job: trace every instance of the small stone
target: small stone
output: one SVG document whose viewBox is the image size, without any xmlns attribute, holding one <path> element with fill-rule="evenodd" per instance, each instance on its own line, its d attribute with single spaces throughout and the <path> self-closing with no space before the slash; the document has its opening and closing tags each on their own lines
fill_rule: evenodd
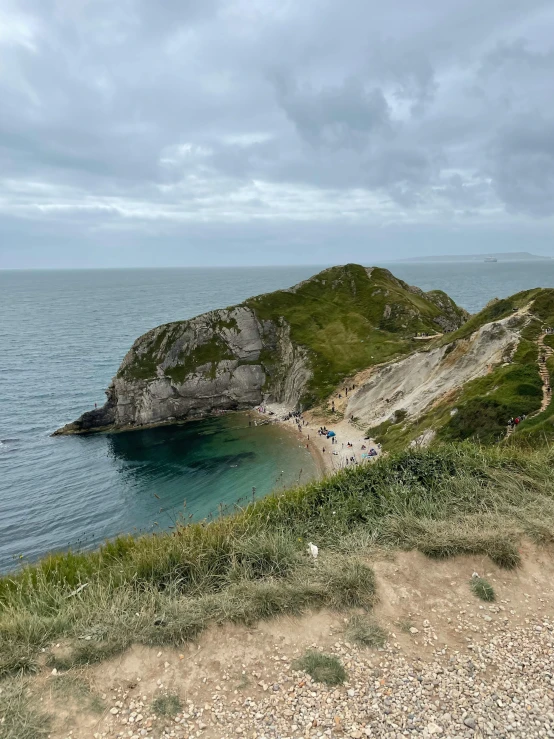
<svg viewBox="0 0 554 739">
<path fill-rule="evenodd" d="M 463 721 L 464 725 L 473 730 L 477 729 L 476 728 L 476 724 L 475 720 L 471 717 L 467 716 Z"/>
<path fill-rule="evenodd" d="M 117 715 L 119 713 L 119 709 L 115 706 L 110 709 L 110 713 L 113 715 Z"/>
<path fill-rule="evenodd" d="M 433 723 L 429 723 L 427 726 L 427 733 L 431 735 L 440 734 L 443 732 L 442 728 L 437 724 Z"/>
<path fill-rule="evenodd" d="M 411 634 L 415 634 L 414 635 L 419 633 L 419 630 L 415 627 L 410 627 L 409 631 L 410 631 Z"/>
</svg>

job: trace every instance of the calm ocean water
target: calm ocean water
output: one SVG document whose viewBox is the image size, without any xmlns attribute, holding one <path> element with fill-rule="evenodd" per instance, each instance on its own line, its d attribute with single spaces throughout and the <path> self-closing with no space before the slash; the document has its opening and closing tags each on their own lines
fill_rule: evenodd
<svg viewBox="0 0 554 739">
<path fill-rule="evenodd" d="M 104 400 L 104 391 L 133 340 L 154 326 L 239 302 L 250 296 L 295 284 L 318 271 L 318 267 L 291 267 L 287 268 L 0 272 L 0 571 L 24 559 L 33 559 L 53 549 L 88 546 L 120 532 L 168 527 L 180 516 L 202 517 L 250 496 L 253 485 L 258 495 L 315 475 L 314 465 L 306 450 L 282 430 L 266 427 L 250 429 L 234 416 L 176 427 L 83 438 L 50 438 L 52 431 Z M 400 264 L 388 265 L 397 276 L 424 289 L 442 288 L 471 312 L 479 309 L 493 296 L 501 297 L 535 285 L 554 287 L 554 263 Z"/>
</svg>

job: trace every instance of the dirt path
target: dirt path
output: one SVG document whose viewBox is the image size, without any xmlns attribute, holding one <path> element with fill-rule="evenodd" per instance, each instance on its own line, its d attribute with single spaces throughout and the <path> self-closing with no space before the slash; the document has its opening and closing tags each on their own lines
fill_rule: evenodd
<svg viewBox="0 0 554 739">
<path fill-rule="evenodd" d="M 543 333 L 539 338 L 537 342 L 538 346 L 539 354 L 538 360 L 539 364 L 539 371 L 543 384 L 543 397 L 540 410 L 533 413 L 529 417 L 535 416 L 547 409 L 551 401 L 550 382 L 550 375 L 546 363 L 549 358 L 554 355 L 554 350 L 544 343 L 544 339 L 547 334 Z"/>
<path fill-rule="evenodd" d="M 547 409 L 550 404 L 552 397 L 550 382 L 550 374 L 546 363 L 549 358 L 554 355 L 554 350 L 543 342 L 548 333 L 544 332 L 537 338 L 538 356 L 538 360 L 539 374 L 541 378 L 543 395 L 540 408 L 527 416 L 528 419 L 534 418 Z M 517 427 L 508 425 L 505 439 L 509 438 L 514 432 Z"/>
<path fill-rule="evenodd" d="M 346 638 L 346 615 L 325 611 L 297 618 L 283 617 L 249 627 L 229 625 L 211 629 L 183 649 L 134 647 L 119 657 L 79 672 L 80 692 L 72 694 L 70 681 L 61 692 L 57 687 L 63 676 L 45 673 L 35 678 L 43 706 L 55 715 L 51 739 L 128 738 L 224 739 L 235 738 L 347 739 L 421 737 L 551 737 L 554 733 L 554 561 L 551 551 L 527 545 L 522 548 L 523 566 L 512 573 L 500 570 L 484 557 L 465 557 L 435 562 L 418 553 L 375 556 L 369 563 L 375 570 L 379 601 L 372 616 L 385 633 L 386 643 L 380 648 L 363 648 Z M 337 657 L 347 672 L 346 683 L 332 687 L 314 681 L 305 673 L 295 669 L 294 661 L 311 648 Z M 473 571 L 487 578 L 497 592 L 494 604 L 480 601 L 472 594 L 469 586 Z M 101 709 L 93 713 L 81 689 L 84 683 L 97 698 Z M 171 699 L 165 716 L 160 708 Z"/>
</svg>

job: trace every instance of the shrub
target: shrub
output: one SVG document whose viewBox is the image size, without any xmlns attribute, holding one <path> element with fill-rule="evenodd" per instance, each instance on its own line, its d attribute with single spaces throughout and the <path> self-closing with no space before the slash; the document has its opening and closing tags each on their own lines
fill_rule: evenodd
<svg viewBox="0 0 554 739">
<path fill-rule="evenodd" d="M 342 684 L 346 680 L 347 676 L 345 669 L 337 657 L 310 650 L 304 656 L 293 663 L 293 669 L 306 672 L 311 676 L 313 680 L 331 686 Z"/>
<path fill-rule="evenodd" d="M 472 438 L 477 439 L 484 443 L 490 443 L 495 441 L 506 432 L 508 419 L 514 414 L 514 410 L 497 400 L 485 397 L 471 398 L 465 404 L 458 406 L 458 411 L 440 431 L 440 436 L 446 440 L 453 441 L 461 441 Z"/>
<path fill-rule="evenodd" d="M 486 579 L 479 577 L 473 577 L 470 582 L 471 588 L 474 594 L 483 601 L 491 602 L 495 600 L 495 593 L 493 587 Z"/>
<path fill-rule="evenodd" d="M 372 569 L 355 559 L 356 560 L 343 560 L 339 567 L 334 559 L 327 562 L 323 565 L 321 576 L 330 595 L 330 605 L 337 608 L 369 607 L 373 605 L 375 593 L 375 578 Z"/>
</svg>

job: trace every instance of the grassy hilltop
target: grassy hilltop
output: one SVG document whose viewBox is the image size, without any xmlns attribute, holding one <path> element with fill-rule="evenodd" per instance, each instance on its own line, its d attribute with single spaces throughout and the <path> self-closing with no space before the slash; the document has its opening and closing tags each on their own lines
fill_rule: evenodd
<svg viewBox="0 0 554 739">
<path fill-rule="evenodd" d="M 312 397 L 306 400 L 312 403 L 327 397 L 343 378 L 373 365 L 399 357 L 413 350 L 412 338 L 418 332 L 435 333 L 454 329 L 465 321 L 468 314 L 442 291 L 423 292 L 394 277 L 388 270 L 381 268 L 366 268 L 359 265 L 351 264 L 342 267 L 335 267 L 325 270 L 290 290 L 282 290 L 256 297 L 244 302 L 248 307 L 252 308 L 260 320 L 277 320 L 282 316 L 290 326 L 293 341 L 309 350 L 313 373 L 310 389 Z"/>
</svg>

